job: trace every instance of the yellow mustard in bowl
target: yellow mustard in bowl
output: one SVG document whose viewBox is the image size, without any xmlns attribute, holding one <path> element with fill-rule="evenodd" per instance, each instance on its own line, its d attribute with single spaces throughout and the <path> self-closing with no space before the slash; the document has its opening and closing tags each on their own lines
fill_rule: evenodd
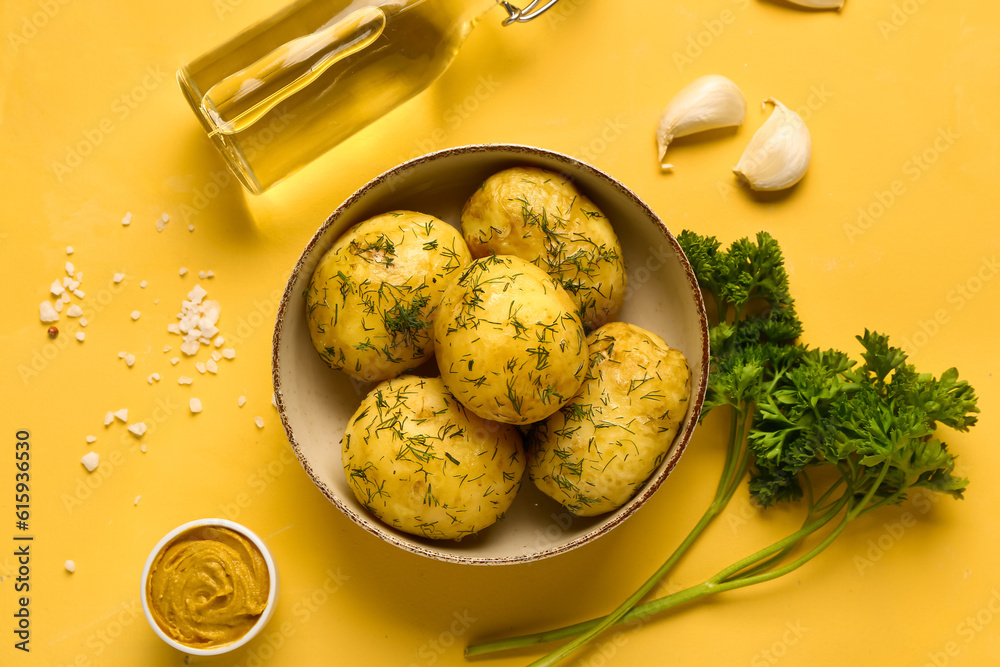
<svg viewBox="0 0 1000 667">
<path fill-rule="evenodd" d="M 178 643 L 197 648 L 208 648 L 225 645 L 239 640 L 253 627 L 267 606 L 270 578 L 266 561 L 258 548 L 247 537 L 229 528 L 214 526 L 199 526 L 183 532 L 162 548 L 153 560 L 145 583 L 147 600 L 154 620 L 163 632 Z"/>
</svg>

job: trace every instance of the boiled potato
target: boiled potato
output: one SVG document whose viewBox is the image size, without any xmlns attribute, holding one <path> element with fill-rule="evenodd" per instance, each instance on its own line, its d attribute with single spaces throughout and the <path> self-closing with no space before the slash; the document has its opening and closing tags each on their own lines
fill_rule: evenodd
<svg viewBox="0 0 1000 667">
<path fill-rule="evenodd" d="M 570 294 L 579 310 L 585 329 L 590 331 L 618 316 L 625 295 L 626 276 L 620 244 L 610 223 L 600 210 L 569 181 L 554 172 L 528 167 L 517 167 L 502 171 L 488 178 L 465 204 L 461 219 L 462 230 L 474 258 L 483 257 L 491 253 L 515 255 L 534 263 L 545 271 Z"/>
<path fill-rule="evenodd" d="M 495 255 L 473 261 L 445 291 L 433 326 L 438 366 L 446 386 L 467 407 L 482 418 L 513 424 L 527 424 L 549 416 L 577 393 L 586 371 L 587 353 L 583 328 L 570 296 L 537 266 L 514 256 Z"/>
<path fill-rule="evenodd" d="M 370 392 L 349 421 L 342 442 L 343 467 L 354 496 L 383 522 L 407 533 L 435 539 L 459 539 L 485 529 L 502 517 L 516 495 L 525 467 L 520 432 L 513 426 L 486 421 L 469 412 L 447 391 L 441 379 L 406 375 L 382 382 Z"/>
<path fill-rule="evenodd" d="M 657 468 L 668 450 L 686 413 L 690 386 L 690 371 L 684 355 L 666 344 L 661 337 L 631 324 L 612 322 L 591 333 L 587 340 L 590 356 L 589 370 L 579 393 L 557 413 L 532 427 L 528 437 L 529 476 L 538 488 L 578 516 L 593 516 L 614 510 L 625 504 Z"/>
<path fill-rule="evenodd" d="M 419 365 L 433 354 L 432 320 L 446 283 L 472 260 L 469 251 L 457 229 L 432 216 L 410 211 L 393 211 L 364 221 L 345 233 L 323 257 L 315 270 L 306 293 L 308 322 L 313 345 L 327 364 L 363 381 L 378 381 L 396 376 Z"/>
</svg>

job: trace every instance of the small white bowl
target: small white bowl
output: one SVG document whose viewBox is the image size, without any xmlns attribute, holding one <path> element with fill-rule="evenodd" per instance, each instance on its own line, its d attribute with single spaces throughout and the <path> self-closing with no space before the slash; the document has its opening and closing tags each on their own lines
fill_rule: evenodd
<svg viewBox="0 0 1000 667">
<path fill-rule="evenodd" d="M 153 631 L 165 642 L 172 647 L 187 654 L 199 656 L 212 656 L 230 652 L 248 643 L 265 627 L 274 613 L 279 589 L 278 574 L 272 553 L 263 540 L 251 530 L 240 524 L 224 519 L 208 518 L 188 522 L 168 532 L 154 547 L 147 558 L 142 572 L 140 586 L 142 607 L 146 618 Z M 269 588 L 266 606 L 258 620 L 243 636 L 228 644 L 206 648 L 197 648 L 180 643 L 167 635 L 153 617 L 147 597 L 146 586 L 152 564 L 157 555 L 176 537 L 189 530 L 206 526 L 227 528 L 243 535 L 255 545 L 264 558 L 269 573 Z"/>
<path fill-rule="evenodd" d="M 702 295 L 691 267 L 671 232 L 651 209 L 619 181 L 592 166 L 562 154 L 529 146 L 502 144 L 481 144 L 443 150 L 405 162 L 370 181 L 337 208 L 309 241 L 291 273 L 277 315 L 273 343 L 272 370 L 277 405 L 285 432 L 298 459 L 317 487 L 344 514 L 367 531 L 400 548 L 438 560 L 475 565 L 494 565 L 527 562 L 560 554 L 599 538 L 633 514 L 665 480 L 680 458 L 697 423 L 707 385 L 709 344 L 707 322 Z M 403 208 L 433 215 L 458 227 L 463 204 L 488 176 L 512 166 L 536 166 L 567 176 L 610 220 L 621 243 L 630 284 L 619 319 L 655 332 L 686 355 L 692 372 L 688 415 L 659 467 L 626 505 L 601 517 L 577 518 L 536 489 L 527 478 L 503 520 L 479 533 L 457 542 L 424 539 L 398 531 L 375 519 L 354 497 L 343 471 L 340 444 L 345 425 L 371 387 L 325 365 L 311 344 L 303 293 L 320 258 L 349 227 L 377 214 Z"/>
</svg>

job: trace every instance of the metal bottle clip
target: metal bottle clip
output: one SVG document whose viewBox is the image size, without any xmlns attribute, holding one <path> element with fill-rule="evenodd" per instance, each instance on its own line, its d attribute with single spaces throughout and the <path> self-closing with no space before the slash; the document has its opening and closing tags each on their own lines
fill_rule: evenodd
<svg viewBox="0 0 1000 667">
<path fill-rule="evenodd" d="M 506 26 L 516 22 L 527 22 L 537 17 L 553 6 L 559 0 L 549 0 L 544 5 L 539 8 L 538 6 L 543 4 L 543 0 L 532 0 L 523 10 L 513 6 L 510 2 L 502 1 L 500 3 L 507 12 L 509 16 L 501 23 Z"/>
</svg>

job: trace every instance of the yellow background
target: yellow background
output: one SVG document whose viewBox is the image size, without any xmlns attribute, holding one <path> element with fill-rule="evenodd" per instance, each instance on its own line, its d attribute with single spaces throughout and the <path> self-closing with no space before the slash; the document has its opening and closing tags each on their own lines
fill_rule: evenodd
<svg viewBox="0 0 1000 667">
<path fill-rule="evenodd" d="M 499 8 L 474 32 L 451 69 L 427 92 L 262 197 L 247 196 L 237 185 L 212 189 L 223 168 L 172 79 L 175 68 L 281 6 L 276 0 L 180 0 L 164 2 L 13 0 L 0 9 L 0 251 L 2 383 L 0 434 L 0 663 L 7 665 L 179 665 L 185 661 L 153 635 L 138 607 L 139 573 L 148 551 L 165 532 L 190 519 L 220 514 L 244 523 L 266 538 L 278 560 L 283 587 L 277 613 L 264 635 L 233 655 L 191 665 L 459 665 L 465 643 L 553 627 L 607 612 L 657 567 L 705 508 L 719 470 L 723 424 L 716 416 L 701 426 L 672 478 L 630 521 L 593 545 L 532 565 L 478 569 L 434 562 L 404 552 L 366 534 L 327 502 L 292 458 L 271 400 L 270 343 L 277 298 L 300 249 L 327 215 L 362 183 L 410 156 L 450 146 L 490 141 L 532 144 L 590 161 L 635 189 L 676 233 L 687 227 L 725 241 L 767 229 L 782 243 L 809 343 L 857 352 L 853 337 L 866 327 L 889 333 L 929 373 L 957 366 L 981 396 L 982 422 L 967 434 L 946 434 L 971 482 L 965 501 L 922 497 L 857 522 L 821 557 L 784 580 L 697 604 L 608 641 L 578 659 L 580 665 L 986 665 L 1000 661 L 999 485 L 997 351 L 1000 234 L 997 217 L 1000 9 L 990 2 L 848 0 L 843 12 L 807 12 L 763 0 L 565 0 L 535 23 L 501 29 Z M 813 136 L 813 164 L 803 183 L 783 197 L 755 197 L 736 183 L 730 169 L 767 114 L 757 103 L 771 95 L 803 113 Z M 739 131 L 678 142 L 671 150 L 674 174 L 659 171 L 652 134 L 662 107 L 682 85 L 706 72 L 725 74 L 742 86 L 751 107 Z M 795 510 L 757 511 L 743 491 L 661 590 L 693 583 L 788 530 Z M 179 339 L 165 331 L 201 269 L 216 275 L 201 282 L 222 305 L 221 329 L 238 353 L 216 376 L 198 374 L 189 358 L 170 366 Z M 14 651 L 14 440 L 18 428 L 32 432 L 31 654 Z M 37 307 L 69 258 L 82 273 L 89 324 L 83 344 L 72 338 L 78 326 L 63 315 L 59 339 L 48 340 Z M 140 442 L 102 416 L 123 406 L 150 428 Z M 91 475 L 79 464 L 91 433 L 103 464 Z M 66 173 L 67 152 L 90 142 L 89 154 Z M 524 665 L 536 651 L 481 663 Z M 203 400 L 203 414 L 188 413 L 189 396 Z M 165 211 L 172 222 L 159 234 L 153 222 Z M 118 359 L 119 350 L 136 355 L 133 368 Z M 190 388 L 175 384 L 180 372 L 195 378 Z"/>
</svg>

